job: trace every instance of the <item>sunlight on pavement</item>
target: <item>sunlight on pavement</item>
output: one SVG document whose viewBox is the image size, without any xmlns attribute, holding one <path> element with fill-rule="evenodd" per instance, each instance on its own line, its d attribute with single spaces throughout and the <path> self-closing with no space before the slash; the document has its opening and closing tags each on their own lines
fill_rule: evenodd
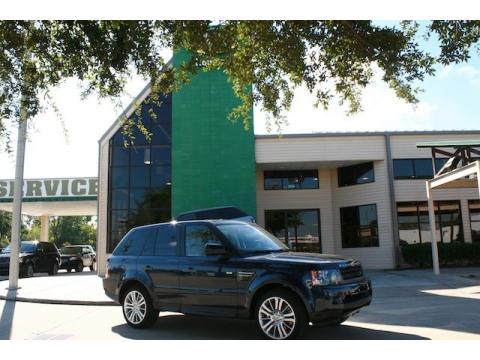
<svg viewBox="0 0 480 360">
<path fill-rule="evenodd" d="M 390 325 L 374 323 L 354 322 L 348 321 L 344 324 L 358 327 L 375 330 L 390 331 L 388 332 L 416 335 L 428 338 L 434 340 L 480 340 L 480 334 L 475 334 L 466 332 L 427 327 Z"/>
<path fill-rule="evenodd" d="M 472 286 L 468 287 L 453 289 L 441 289 L 427 290 L 423 290 L 420 292 L 436 295 L 452 297 L 458 297 L 472 299 L 480 299 L 480 286 Z"/>
</svg>

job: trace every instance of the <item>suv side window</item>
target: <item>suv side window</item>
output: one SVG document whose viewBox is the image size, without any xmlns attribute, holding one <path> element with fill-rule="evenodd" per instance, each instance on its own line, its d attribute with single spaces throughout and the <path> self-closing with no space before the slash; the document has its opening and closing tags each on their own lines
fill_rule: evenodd
<svg viewBox="0 0 480 360">
<path fill-rule="evenodd" d="M 176 228 L 171 225 L 161 225 L 158 229 L 156 245 L 155 254 L 157 256 L 175 256 L 177 253 L 177 246 L 176 233 L 175 235 Z"/>
<path fill-rule="evenodd" d="M 140 228 L 132 229 L 123 239 L 114 251 L 113 255 L 128 256 L 137 256 L 141 254 L 144 247 L 145 243 L 147 239 L 151 240 L 154 239 L 153 233 L 156 231 L 156 227 L 147 227 L 145 228 Z"/>
<path fill-rule="evenodd" d="M 146 227 L 148 228 L 138 229 L 142 232 L 144 239 L 144 244 L 143 249 L 141 253 L 142 256 L 154 256 L 155 252 L 156 242 L 157 227 Z"/>
<path fill-rule="evenodd" d="M 46 249 L 47 252 L 52 253 L 56 253 L 57 251 L 57 250 L 56 246 L 52 243 L 45 243 L 44 245 Z"/>
<path fill-rule="evenodd" d="M 47 250 L 44 243 L 39 242 L 37 245 L 36 250 L 37 253 L 46 253 L 47 251 Z"/>
<path fill-rule="evenodd" d="M 205 247 L 207 243 L 214 243 L 223 244 L 222 242 L 208 226 L 199 224 L 193 224 L 185 226 L 185 256 L 206 256 L 205 251 Z"/>
</svg>

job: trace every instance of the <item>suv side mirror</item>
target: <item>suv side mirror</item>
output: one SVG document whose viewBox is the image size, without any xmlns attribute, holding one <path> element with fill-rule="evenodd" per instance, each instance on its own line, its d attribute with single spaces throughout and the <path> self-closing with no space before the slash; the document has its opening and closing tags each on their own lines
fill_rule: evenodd
<svg viewBox="0 0 480 360">
<path fill-rule="evenodd" d="M 227 254 L 227 252 L 223 244 L 215 243 L 207 243 L 205 246 L 205 255 L 208 256 L 223 255 Z"/>
</svg>

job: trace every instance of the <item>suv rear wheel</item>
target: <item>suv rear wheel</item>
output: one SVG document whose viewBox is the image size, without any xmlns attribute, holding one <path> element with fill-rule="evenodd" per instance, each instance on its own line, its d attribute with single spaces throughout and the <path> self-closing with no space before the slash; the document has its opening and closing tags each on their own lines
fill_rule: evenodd
<svg viewBox="0 0 480 360">
<path fill-rule="evenodd" d="M 124 318 L 131 327 L 136 328 L 144 328 L 151 327 L 158 318 L 159 311 L 154 309 L 150 296 L 146 292 L 142 287 L 136 285 L 129 288 L 126 292 L 122 300 L 122 306 Z"/>
<path fill-rule="evenodd" d="M 52 276 L 57 274 L 58 272 L 58 265 L 55 261 L 52 265 L 51 270 L 50 268 L 49 275 L 51 275 Z"/>
<path fill-rule="evenodd" d="M 269 339 L 280 340 L 297 338 L 303 332 L 307 324 L 307 317 L 305 309 L 303 305 L 300 301 L 291 291 L 280 289 L 268 292 L 262 296 L 257 303 L 255 315 L 258 327 L 263 336 Z"/>
</svg>

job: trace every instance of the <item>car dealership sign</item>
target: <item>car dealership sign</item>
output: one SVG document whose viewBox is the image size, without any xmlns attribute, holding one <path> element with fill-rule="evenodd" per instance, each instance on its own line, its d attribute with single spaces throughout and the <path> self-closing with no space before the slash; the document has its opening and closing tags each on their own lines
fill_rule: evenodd
<svg viewBox="0 0 480 360">
<path fill-rule="evenodd" d="M 32 179 L 24 180 L 23 187 L 23 198 L 25 199 L 52 200 L 59 199 L 79 198 L 84 197 L 89 199 L 97 196 L 98 188 L 98 178 L 63 178 L 61 179 Z M 13 201 L 14 185 L 14 180 L 0 180 L 0 201 Z"/>
</svg>

